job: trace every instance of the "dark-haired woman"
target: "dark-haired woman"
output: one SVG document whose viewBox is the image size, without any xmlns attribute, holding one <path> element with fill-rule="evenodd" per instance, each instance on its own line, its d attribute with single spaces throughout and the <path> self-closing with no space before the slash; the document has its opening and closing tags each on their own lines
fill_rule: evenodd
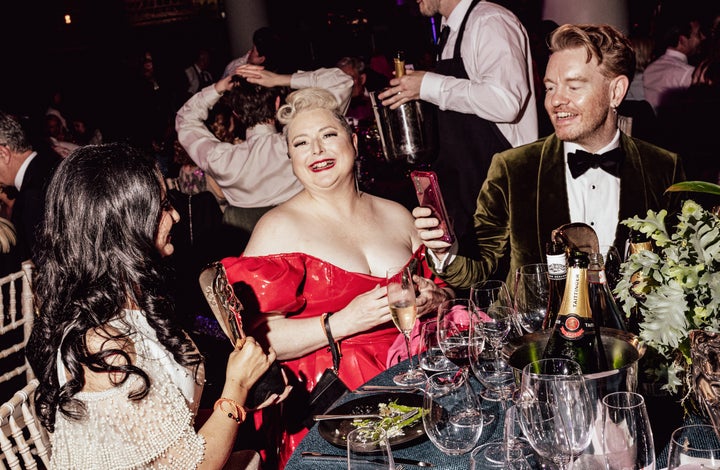
<svg viewBox="0 0 720 470">
<path fill-rule="evenodd" d="M 28 357 L 40 382 L 35 401 L 41 422 L 52 434 L 52 467 L 94 469 L 129 468 L 222 468 L 232 451 L 239 423 L 245 418 L 244 404 L 248 390 L 276 358 L 272 348 L 266 355 L 252 338 L 229 355 L 224 390 L 207 422 L 196 432 L 193 425 L 204 381 L 203 360 L 189 337 L 170 320 L 173 306 L 166 293 L 160 258 L 174 252 L 168 233 L 180 217 L 167 200 L 163 179 L 156 162 L 123 143 L 82 147 L 62 162 L 49 185 L 45 221 L 39 240 L 39 254 L 35 286 L 39 312 L 28 348 Z M 280 400 L 274 395 L 264 405 Z"/>
</svg>

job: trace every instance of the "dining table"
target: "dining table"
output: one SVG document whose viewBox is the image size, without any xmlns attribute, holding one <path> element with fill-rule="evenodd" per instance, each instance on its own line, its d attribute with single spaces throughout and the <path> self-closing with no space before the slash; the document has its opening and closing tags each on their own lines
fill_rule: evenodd
<svg viewBox="0 0 720 470">
<path fill-rule="evenodd" d="M 318 423 L 315 423 L 294 451 L 285 468 L 289 470 L 334 470 L 347 467 L 347 462 L 343 459 L 346 455 L 345 448 L 331 443 L 322 436 L 318 429 Z M 427 462 L 436 470 L 468 470 L 470 466 L 470 452 L 459 455 L 448 455 L 439 450 L 425 434 L 402 445 L 392 447 L 392 454 L 398 460 L 407 460 Z M 504 418 L 503 409 L 498 402 L 483 400 L 482 405 L 485 415 L 493 415 L 494 419 L 489 423 L 485 424 L 476 445 L 502 439 Z M 408 369 L 409 363 L 405 360 L 384 371 L 356 390 L 344 395 L 333 405 L 331 409 L 362 396 L 367 396 L 368 392 L 361 390 L 368 385 L 394 386 L 392 378 L 400 372 Z M 668 446 L 664 441 L 656 452 L 656 469 L 660 470 L 666 468 Z M 684 417 L 684 425 L 704 422 L 704 417 L 690 414 Z M 303 452 L 311 452 L 339 457 L 337 459 L 307 456 L 302 456 Z M 479 394 L 482 390 L 482 386 L 470 373 L 470 383 Z M 650 416 L 651 423 L 663 421 L 664 416 Z M 422 468 L 402 461 L 405 469 Z M 415 389 L 414 393 L 422 395 L 421 389 Z M 387 393 L 386 389 L 377 393 Z"/>
</svg>

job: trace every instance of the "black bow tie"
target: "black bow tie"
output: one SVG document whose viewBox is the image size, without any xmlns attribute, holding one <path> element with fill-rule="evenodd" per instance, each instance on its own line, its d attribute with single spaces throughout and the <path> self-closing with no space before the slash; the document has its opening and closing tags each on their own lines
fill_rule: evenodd
<svg viewBox="0 0 720 470">
<path fill-rule="evenodd" d="M 620 174 L 620 167 L 624 158 L 624 151 L 619 147 L 602 154 L 592 154 L 582 150 L 578 150 L 573 153 L 568 153 L 568 163 L 571 174 L 573 178 L 577 178 L 591 168 L 600 168 L 618 178 Z"/>
</svg>

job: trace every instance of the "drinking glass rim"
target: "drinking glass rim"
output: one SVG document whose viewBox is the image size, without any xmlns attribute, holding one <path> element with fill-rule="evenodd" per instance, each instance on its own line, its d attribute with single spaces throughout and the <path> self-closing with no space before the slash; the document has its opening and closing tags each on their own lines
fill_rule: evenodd
<svg viewBox="0 0 720 470">
<path fill-rule="evenodd" d="M 671 436 L 671 442 L 684 449 L 698 451 L 705 451 L 720 452 L 720 444 L 713 447 L 699 447 L 691 445 L 689 442 L 682 442 L 678 439 L 684 434 L 685 430 L 693 428 L 696 429 L 707 428 L 708 432 L 717 439 L 714 426 L 705 424 L 688 424 L 680 427 L 674 430 Z"/>
<path fill-rule="evenodd" d="M 617 391 L 606 394 L 607 395 L 603 396 L 602 401 L 603 405 L 614 408 L 633 409 L 644 406 L 645 402 L 644 397 L 640 394 L 636 392 L 628 391 Z M 609 398 L 617 397 L 619 396 L 631 397 L 631 400 L 627 400 L 627 403 L 621 403 L 613 404 L 607 402 Z"/>
</svg>

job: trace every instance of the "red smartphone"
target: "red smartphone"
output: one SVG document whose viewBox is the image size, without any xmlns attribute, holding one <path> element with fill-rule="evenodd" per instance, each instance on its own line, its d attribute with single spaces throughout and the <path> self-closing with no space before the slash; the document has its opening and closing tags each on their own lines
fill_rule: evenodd
<svg viewBox="0 0 720 470">
<path fill-rule="evenodd" d="M 443 199 L 440 189 L 436 173 L 433 171 L 425 171 L 415 170 L 410 173 L 420 207 L 421 206 L 430 208 L 432 211 L 432 216 L 438 219 L 440 223 L 439 227 L 444 231 L 441 240 L 451 244 L 455 242 L 455 235 Z"/>
</svg>

